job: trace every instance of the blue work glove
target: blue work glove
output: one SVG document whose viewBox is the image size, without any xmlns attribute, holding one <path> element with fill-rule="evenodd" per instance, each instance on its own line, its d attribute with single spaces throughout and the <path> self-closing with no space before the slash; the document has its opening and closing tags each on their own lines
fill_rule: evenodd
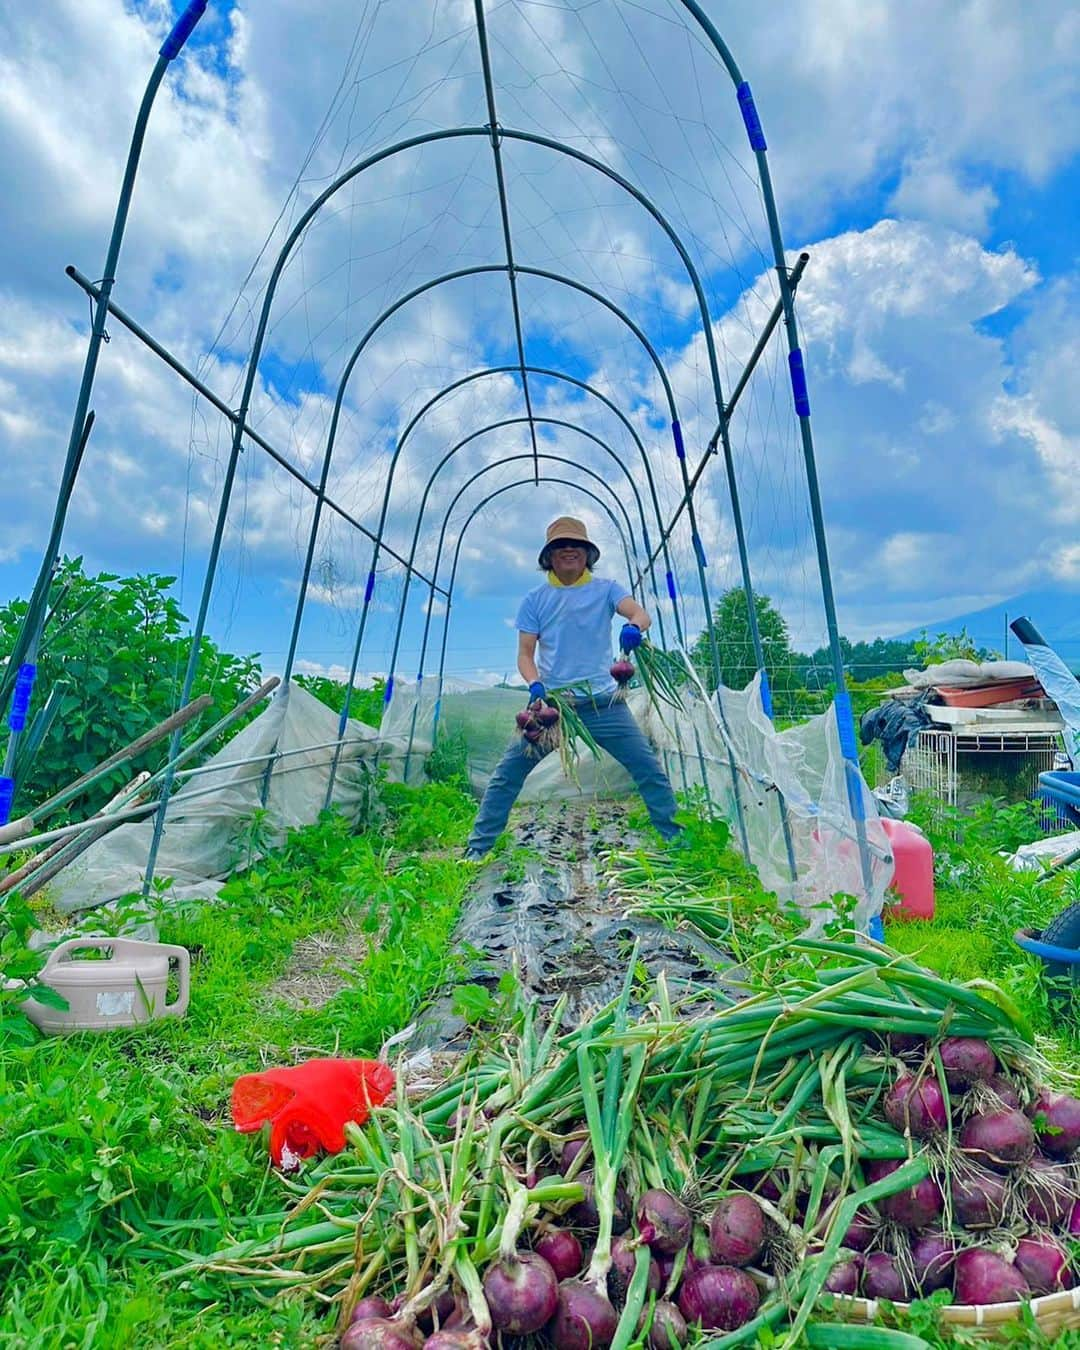
<svg viewBox="0 0 1080 1350">
<path fill-rule="evenodd" d="M 628 623 L 622 627 L 619 640 L 621 649 L 627 653 L 639 647 L 642 641 L 642 631 L 636 624 Z"/>
<path fill-rule="evenodd" d="M 537 702 L 542 701 L 546 698 L 546 688 L 542 682 L 537 681 L 529 685 L 529 700 L 530 704 Z"/>
</svg>

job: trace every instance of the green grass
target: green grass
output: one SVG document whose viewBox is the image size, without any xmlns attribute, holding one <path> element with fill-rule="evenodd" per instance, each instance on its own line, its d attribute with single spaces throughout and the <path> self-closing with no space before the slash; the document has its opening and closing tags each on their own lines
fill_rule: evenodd
<svg viewBox="0 0 1080 1350">
<path fill-rule="evenodd" d="M 437 853 L 463 843 L 475 805 L 453 787 L 420 790 L 394 787 L 385 792 L 386 817 L 372 834 L 352 836 L 345 821 L 332 817 L 293 833 L 282 848 L 228 883 L 218 903 L 170 904 L 167 891 L 159 907 L 161 940 L 185 944 L 193 954 L 191 1007 L 185 1019 L 106 1036 L 38 1037 L 7 1004 L 0 1011 L 0 1346 L 65 1350 L 69 1347 L 199 1347 L 312 1344 L 321 1328 L 316 1305 L 295 1301 L 268 1307 L 234 1291 L 159 1283 L 181 1250 L 208 1250 L 262 1209 L 277 1208 L 281 1186 L 268 1167 L 265 1138 L 236 1134 L 227 1115 L 230 1090 L 236 1076 L 303 1055 L 369 1056 L 413 1017 L 433 990 L 457 973 L 449 942 L 472 870 Z M 345 975 L 345 987 L 322 1007 L 291 1007 L 270 993 L 300 939 L 342 930 L 346 922 L 371 938 L 372 947 Z"/>
</svg>

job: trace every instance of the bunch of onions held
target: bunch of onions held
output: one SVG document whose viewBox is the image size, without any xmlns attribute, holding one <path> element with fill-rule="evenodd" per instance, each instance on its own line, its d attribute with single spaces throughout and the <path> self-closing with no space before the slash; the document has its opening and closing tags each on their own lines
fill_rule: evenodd
<svg viewBox="0 0 1080 1350">
<path fill-rule="evenodd" d="M 558 707 L 545 702 L 538 702 L 516 714 L 516 724 L 528 746 L 538 755 L 557 748 L 559 741 L 560 712 Z"/>
</svg>

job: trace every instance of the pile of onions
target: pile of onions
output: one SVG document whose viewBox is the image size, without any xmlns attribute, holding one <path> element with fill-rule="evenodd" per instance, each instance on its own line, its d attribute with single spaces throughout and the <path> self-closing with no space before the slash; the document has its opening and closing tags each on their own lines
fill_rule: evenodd
<svg viewBox="0 0 1080 1350">
<path fill-rule="evenodd" d="M 557 1168 L 584 1186 L 584 1198 L 558 1214 L 542 1213 L 520 1237 L 503 1235 L 502 1253 L 479 1273 L 491 1328 L 478 1329 L 482 1308 L 474 1297 L 445 1290 L 410 1322 L 407 1307 L 371 1294 L 358 1301 L 339 1345 L 348 1350 L 482 1350 L 494 1338 L 542 1336 L 555 1350 L 607 1350 L 632 1292 L 645 1292 L 637 1332 L 651 1350 L 677 1350 L 695 1336 L 735 1331 L 757 1317 L 764 1289 L 787 1273 L 793 1258 L 816 1259 L 828 1238 L 841 1194 L 836 1176 L 818 1177 L 813 1215 L 807 1173 L 746 1173 L 703 1214 L 660 1186 L 631 1197 L 603 1158 L 595 1159 L 581 1129 L 564 1147 Z M 1080 1237 L 1080 1101 L 1060 1092 L 1016 1090 L 985 1043 L 969 1038 L 946 1038 L 939 1046 L 944 1085 L 926 1048 L 904 1044 L 897 1078 L 878 1108 L 887 1121 L 932 1160 L 929 1176 L 854 1213 L 823 1284 L 827 1294 L 904 1302 L 947 1289 L 956 1304 L 989 1305 L 1057 1292 L 1080 1283 L 1080 1268 L 1069 1263 L 1070 1242 Z M 904 1164 L 892 1159 L 862 1163 L 866 1183 L 881 1182 Z"/>
</svg>

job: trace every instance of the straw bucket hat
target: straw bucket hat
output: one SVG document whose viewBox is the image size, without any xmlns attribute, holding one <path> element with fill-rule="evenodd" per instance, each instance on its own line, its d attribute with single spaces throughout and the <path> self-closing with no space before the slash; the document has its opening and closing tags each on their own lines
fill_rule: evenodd
<svg viewBox="0 0 1080 1350">
<path fill-rule="evenodd" d="M 586 550 L 587 566 L 592 569 L 601 554 L 596 545 L 589 539 L 585 525 L 581 520 L 567 516 L 560 516 L 547 527 L 545 543 L 538 557 L 538 565 L 547 571 L 550 567 L 550 553 L 554 545 L 565 542 L 583 545 Z"/>
</svg>

